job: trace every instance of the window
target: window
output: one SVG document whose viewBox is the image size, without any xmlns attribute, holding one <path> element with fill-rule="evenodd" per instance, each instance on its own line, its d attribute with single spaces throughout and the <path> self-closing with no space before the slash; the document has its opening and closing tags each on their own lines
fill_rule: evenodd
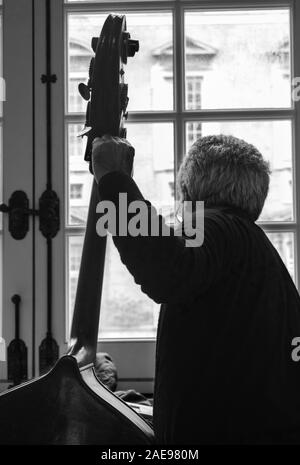
<svg viewBox="0 0 300 465">
<path fill-rule="evenodd" d="M 80 124 L 69 125 L 69 145 L 68 150 L 71 158 L 70 163 L 71 165 L 72 163 L 72 168 L 76 170 L 74 166 L 76 163 L 80 163 L 82 159 L 82 153 L 84 149 L 83 144 L 79 144 L 82 140 L 83 139 L 78 139 L 78 135 L 82 129 L 82 125 Z M 78 90 L 73 91 L 77 93 L 78 93 Z M 76 159 L 74 158 L 77 157 Z"/>
<path fill-rule="evenodd" d="M 85 105 L 77 92 L 78 82 L 86 82 L 88 63 L 92 54 L 89 43 L 92 36 L 98 36 L 107 14 L 111 12 L 125 13 L 130 34 L 140 40 L 140 52 L 127 64 L 126 79 L 129 85 L 129 117 L 127 124 L 128 138 L 136 148 L 135 177 L 144 195 L 164 211 L 169 211 L 173 204 L 175 194 L 175 175 L 184 154 L 199 136 L 218 133 L 231 134 L 254 144 L 270 162 L 272 171 L 270 192 L 259 222 L 280 254 L 295 282 L 299 286 L 298 274 L 300 229 L 299 225 L 300 205 L 296 182 L 300 185 L 298 132 L 296 126 L 299 103 L 292 101 L 291 80 L 300 70 L 297 28 L 293 28 L 293 22 L 299 20 L 296 3 L 285 0 L 280 3 L 274 1 L 230 2 L 225 0 L 188 2 L 177 0 L 164 2 L 128 1 L 122 10 L 122 2 L 115 4 L 111 1 L 109 11 L 101 1 L 65 1 L 66 55 L 65 72 L 66 199 L 65 227 L 67 316 L 66 335 L 69 331 L 79 264 L 80 249 L 82 244 L 91 180 L 87 165 L 83 161 L 84 141 L 76 136 L 84 124 Z M 132 341 L 143 341 L 136 353 L 144 354 L 141 348 L 151 347 L 156 333 L 158 307 L 140 292 L 120 260 L 110 240 L 108 244 L 99 336 L 109 351 L 114 349 L 109 340 L 121 341 L 123 345 L 118 354 L 129 353 Z M 70 187 L 73 183 L 84 185 L 81 199 L 72 198 Z M 126 376 L 132 368 L 127 366 Z"/>
<path fill-rule="evenodd" d="M 188 76 L 186 80 L 186 84 L 187 90 L 186 88 L 187 100 L 187 109 L 190 110 L 196 110 L 201 109 L 201 96 L 202 88 L 201 90 L 202 81 L 202 77 L 194 76 L 193 77 L 189 76 Z"/>
<path fill-rule="evenodd" d="M 89 46 L 89 43 L 81 42 L 77 39 L 78 35 L 76 35 L 74 39 L 70 35 L 69 42 L 69 70 L 70 68 L 69 77 L 69 91 L 68 95 L 69 101 L 69 107 L 75 112 L 83 112 L 85 109 L 84 101 L 80 95 L 78 91 L 78 87 L 79 83 L 83 81 L 86 77 L 86 75 L 89 65 L 91 53 Z"/>
<path fill-rule="evenodd" d="M 69 283 L 69 300 L 70 306 L 74 307 L 76 292 L 78 274 L 80 266 L 82 246 L 82 236 L 73 236 L 69 241 L 69 276 L 70 274 Z"/>
<path fill-rule="evenodd" d="M 79 83 L 83 80 L 76 78 L 71 78 L 69 82 L 69 104 L 71 108 L 78 112 L 82 111 L 83 104 L 82 101 L 82 97 L 79 95 L 78 91 L 78 87 Z"/>
<path fill-rule="evenodd" d="M 181 6 L 180 13 L 174 11 L 172 1 L 168 10 L 145 12 L 146 3 L 134 4 L 126 14 L 128 27 L 133 35 L 139 38 L 141 51 L 128 67 L 128 78 L 130 93 L 128 137 L 136 147 L 136 178 L 143 192 L 161 208 L 171 207 L 174 194 L 174 149 L 177 154 L 177 166 L 183 154 L 178 134 L 184 131 L 186 151 L 199 136 L 214 133 L 233 134 L 255 144 L 270 161 L 272 170 L 272 179 L 269 197 L 260 220 L 268 230 L 275 222 L 278 229 L 282 222 L 290 222 L 291 228 L 295 219 L 293 175 L 292 118 L 286 118 L 286 108 L 292 108 L 290 84 L 291 67 L 290 38 L 290 9 L 273 7 L 262 9 L 204 9 Z M 68 38 L 68 101 L 66 119 L 69 129 L 69 175 L 72 184 L 72 157 L 75 153 L 79 155 L 82 148 L 72 135 L 79 124 L 71 124 L 73 114 L 84 110 L 82 101 L 78 105 L 78 76 L 74 85 L 74 75 L 87 76 L 88 58 L 91 53 L 86 45 L 93 35 L 97 36 L 105 16 L 100 3 L 86 12 L 81 8 L 79 13 L 70 1 L 66 11 Z M 177 69 L 185 79 L 185 95 L 180 94 L 178 86 L 175 90 L 176 99 L 174 103 L 174 42 L 172 34 L 175 14 L 182 16 L 184 23 L 185 43 L 183 64 L 176 63 Z M 106 263 L 107 269 L 105 275 L 108 296 L 110 286 L 116 289 L 130 289 L 130 279 L 113 252 L 113 248 L 109 247 Z M 154 306 L 134 288 L 126 295 L 132 307 L 139 305 L 139 312 L 149 316 L 149 326 L 156 320 L 157 308 L 149 309 Z M 288 233 L 282 233 L 286 247 L 281 246 L 275 236 L 270 235 L 294 277 L 293 253 L 293 233 L 289 240 L 284 239 Z M 111 309 L 109 297 L 104 293 L 102 326 L 104 334 L 113 330 L 112 322 L 106 329 L 107 314 L 121 311 Z M 82 185 L 71 184 L 69 208 L 72 208 L 72 199 L 82 197 Z M 145 325 L 139 325 L 137 316 L 136 328 L 132 320 L 128 327 L 134 328 L 133 332 L 142 336 Z M 219 114 L 206 121 L 205 111 L 216 109 Z M 282 118 L 273 119 L 272 108 L 280 109 Z M 115 336 L 124 337 L 128 334 L 115 326 Z M 181 102 L 186 109 L 183 117 L 177 116 Z M 155 123 L 146 121 L 145 116 L 157 119 Z M 87 166 L 81 173 L 82 179 L 86 178 Z M 238 110 L 238 118 L 232 118 L 233 110 Z M 185 131 L 179 127 L 186 118 Z M 248 121 L 248 111 L 252 111 L 252 120 Z M 119 295 L 120 303 L 126 296 Z M 266 118 L 260 118 L 263 110 Z M 177 147 L 173 142 L 176 134 Z M 193 111 L 193 121 L 190 115 Z"/>
<path fill-rule="evenodd" d="M 188 147 L 190 147 L 198 138 L 202 136 L 202 126 L 200 122 L 188 122 L 187 125 L 187 133 L 186 140 L 187 138 Z"/>
<path fill-rule="evenodd" d="M 82 198 L 83 188 L 83 184 L 71 184 L 70 187 L 70 199 L 80 199 Z"/>
</svg>

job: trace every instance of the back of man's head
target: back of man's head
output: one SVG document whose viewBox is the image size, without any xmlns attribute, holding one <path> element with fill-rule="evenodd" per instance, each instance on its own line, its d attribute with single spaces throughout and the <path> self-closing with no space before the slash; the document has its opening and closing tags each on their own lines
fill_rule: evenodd
<svg viewBox="0 0 300 465">
<path fill-rule="evenodd" d="M 206 207 L 230 206 L 243 210 L 253 221 L 257 220 L 261 212 L 268 193 L 270 172 L 269 165 L 263 158 L 260 152 L 252 145 L 232 136 L 216 135 L 200 138 L 194 143 L 183 161 L 178 174 L 177 185 L 182 200 L 204 201 Z"/>
</svg>

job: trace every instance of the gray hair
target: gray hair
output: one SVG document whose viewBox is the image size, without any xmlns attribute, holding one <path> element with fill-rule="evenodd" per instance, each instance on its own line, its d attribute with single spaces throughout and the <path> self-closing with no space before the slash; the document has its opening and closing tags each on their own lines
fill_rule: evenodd
<svg viewBox="0 0 300 465">
<path fill-rule="evenodd" d="M 268 193 L 270 172 L 269 163 L 264 160 L 261 154 L 253 145 L 232 136 L 218 135 L 201 137 L 194 143 L 182 163 L 177 178 L 177 186 L 181 200 L 204 201 L 206 207 L 228 206 L 239 208 L 249 215 L 252 220 L 256 221 L 261 212 Z"/>
</svg>

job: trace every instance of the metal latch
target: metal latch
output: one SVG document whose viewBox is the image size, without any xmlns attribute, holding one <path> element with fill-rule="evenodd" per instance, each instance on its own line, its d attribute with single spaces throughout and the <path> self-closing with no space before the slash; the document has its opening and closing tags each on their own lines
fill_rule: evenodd
<svg viewBox="0 0 300 465">
<path fill-rule="evenodd" d="M 8 205 L 4 204 L 0 205 L 0 211 L 4 213 L 8 213 L 9 221 L 8 228 L 13 238 L 17 240 L 21 240 L 24 239 L 29 230 L 29 215 L 35 215 L 39 217 L 39 228 L 45 238 L 54 238 L 59 230 L 60 226 L 59 213 L 59 199 L 56 193 L 52 190 L 48 188 L 42 195 L 39 201 L 39 210 L 29 208 L 29 200 L 25 192 L 18 190 L 13 193 L 9 200 Z"/>
</svg>

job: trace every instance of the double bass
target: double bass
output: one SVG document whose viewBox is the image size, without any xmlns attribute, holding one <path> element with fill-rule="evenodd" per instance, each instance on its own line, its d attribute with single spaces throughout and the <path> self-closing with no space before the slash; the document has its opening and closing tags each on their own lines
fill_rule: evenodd
<svg viewBox="0 0 300 465">
<path fill-rule="evenodd" d="M 106 243 L 106 237 L 98 237 L 96 230 L 96 206 L 99 200 L 97 185 L 94 180 L 91 194 L 83 249 L 72 324 L 70 343 L 67 354 L 61 357 L 51 371 L 37 379 L 27 382 L 0 395 L 0 444 L 53 444 L 138 445 L 148 445 L 154 442 L 154 435 L 151 426 L 134 410 L 103 385 L 95 375 L 94 364 L 96 355 Z M 108 15 L 99 38 L 92 38 L 92 48 L 95 53 L 90 66 L 88 83 L 79 85 L 80 94 L 88 101 L 85 130 L 82 132 L 88 136 L 85 157 L 91 165 L 92 140 L 107 133 L 113 136 L 126 137 L 126 131 L 123 125 L 128 99 L 128 88 L 124 81 L 124 67 L 128 57 L 133 56 L 138 49 L 138 41 L 132 40 L 126 29 L 126 16 Z"/>
</svg>

